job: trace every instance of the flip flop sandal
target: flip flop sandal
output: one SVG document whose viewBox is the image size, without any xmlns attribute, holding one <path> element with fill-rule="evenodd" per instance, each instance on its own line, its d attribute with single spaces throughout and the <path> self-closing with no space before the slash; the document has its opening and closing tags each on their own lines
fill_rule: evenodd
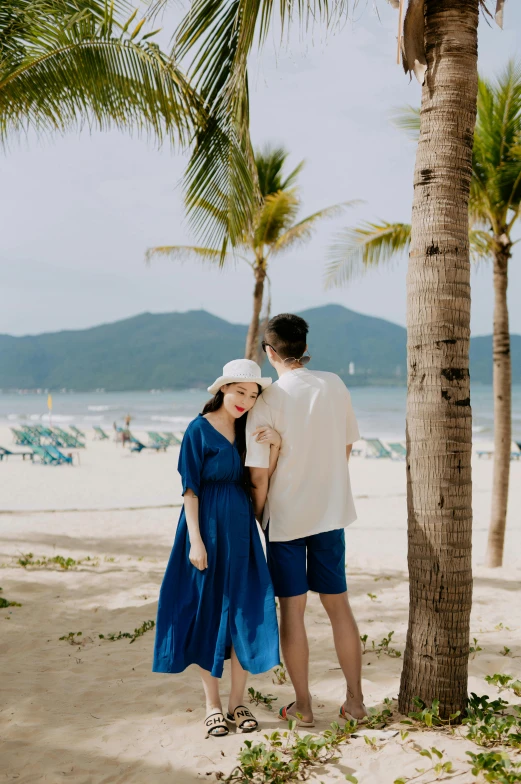
<svg viewBox="0 0 521 784">
<path fill-rule="evenodd" d="M 289 711 L 292 706 L 296 704 L 293 702 L 283 707 L 279 711 L 279 718 L 285 721 L 293 720 L 297 723 L 296 726 L 299 727 L 310 728 L 315 726 L 314 721 L 310 722 L 307 722 L 302 719 L 300 719 L 295 715 L 290 713 Z"/>
<path fill-rule="evenodd" d="M 223 737 L 229 734 L 229 730 L 222 712 L 216 712 L 211 714 L 205 718 L 204 723 L 206 730 L 206 734 L 205 739 L 211 736 L 216 737 Z"/>
<path fill-rule="evenodd" d="M 368 717 L 363 717 L 362 719 L 358 719 L 353 716 L 348 712 L 345 709 L 344 705 L 341 705 L 339 711 L 339 716 L 345 720 L 355 721 L 359 724 L 362 724 L 366 722 Z"/>
<path fill-rule="evenodd" d="M 257 730 L 259 726 L 258 722 L 254 716 L 248 708 L 242 705 L 238 705 L 233 712 L 233 716 L 229 711 L 226 717 L 228 721 L 236 724 L 236 733 L 248 733 Z M 253 721 L 253 726 L 245 726 L 252 723 Z"/>
</svg>

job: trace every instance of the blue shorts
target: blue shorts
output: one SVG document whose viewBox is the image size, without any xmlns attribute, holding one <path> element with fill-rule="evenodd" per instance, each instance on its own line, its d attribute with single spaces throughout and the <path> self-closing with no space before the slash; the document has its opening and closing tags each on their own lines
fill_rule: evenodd
<svg viewBox="0 0 521 784">
<path fill-rule="evenodd" d="M 345 570 L 345 538 L 344 529 L 338 529 L 288 541 L 276 542 L 269 541 L 269 525 L 266 534 L 267 560 L 276 596 L 281 597 L 297 596 L 311 591 L 326 594 L 340 594 L 347 590 Z"/>
</svg>

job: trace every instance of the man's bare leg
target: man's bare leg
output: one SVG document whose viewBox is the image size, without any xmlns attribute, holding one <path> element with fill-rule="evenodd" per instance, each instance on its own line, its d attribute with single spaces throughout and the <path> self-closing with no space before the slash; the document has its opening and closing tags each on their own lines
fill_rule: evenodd
<svg viewBox="0 0 521 784">
<path fill-rule="evenodd" d="M 334 642 L 338 660 L 346 680 L 346 699 L 344 703 L 345 711 L 357 719 L 361 719 L 368 714 L 363 701 L 361 682 L 362 653 L 358 628 L 349 604 L 347 592 L 340 594 L 320 594 L 321 601 L 330 619 L 333 631 Z"/>
<path fill-rule="evenodd" d="M 291 714 L 301 713 L 304 721 L 311 722 L 313 718 L 311 699 L 309 692 L 309 650 L 304 618 L 307 599 L 307 593 L 292 597 L 279 597 L 280 609 L 280 637 L 284 662 L 294 688 L 296 700 L 291 709 Z"/>
</svg>

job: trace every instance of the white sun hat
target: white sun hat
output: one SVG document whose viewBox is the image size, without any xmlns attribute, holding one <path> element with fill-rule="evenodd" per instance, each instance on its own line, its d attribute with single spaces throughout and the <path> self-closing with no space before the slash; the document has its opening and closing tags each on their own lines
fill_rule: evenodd
<svg viewBox="0 0 521 784">
<path fill-rule="evenodd" d="M 259 385 L 264 389 L 272 384 L 272 379 L 268 377 L 261 377 L 261 369 L 257 363 L 251 360 L 245 359 L 237 359 L 229 362 L 223 367 L 223 375 L 217 379 L 212 385 L 208 387 L 208 391 L 213 394 L 217 393 L 221 387 L 227 384 L 240 382 L 255 383 Z"/>
</svg>

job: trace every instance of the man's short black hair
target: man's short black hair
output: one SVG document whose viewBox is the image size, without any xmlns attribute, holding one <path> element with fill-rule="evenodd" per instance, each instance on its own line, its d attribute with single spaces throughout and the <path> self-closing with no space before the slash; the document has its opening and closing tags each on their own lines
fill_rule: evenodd
<svg viewBox="0 0 521 784">
<path fill-rule="evenodd" d="M 298 359 L 303 355 L 306 349 L 309 327 L 306 321 L 302 318 L 296 315 L 290 314 L 279 314 L 270 320 L 265 331 L 265 342 L 274 348 L 281 359 L 285 359 L 291 357 Z"/>
</svg>

